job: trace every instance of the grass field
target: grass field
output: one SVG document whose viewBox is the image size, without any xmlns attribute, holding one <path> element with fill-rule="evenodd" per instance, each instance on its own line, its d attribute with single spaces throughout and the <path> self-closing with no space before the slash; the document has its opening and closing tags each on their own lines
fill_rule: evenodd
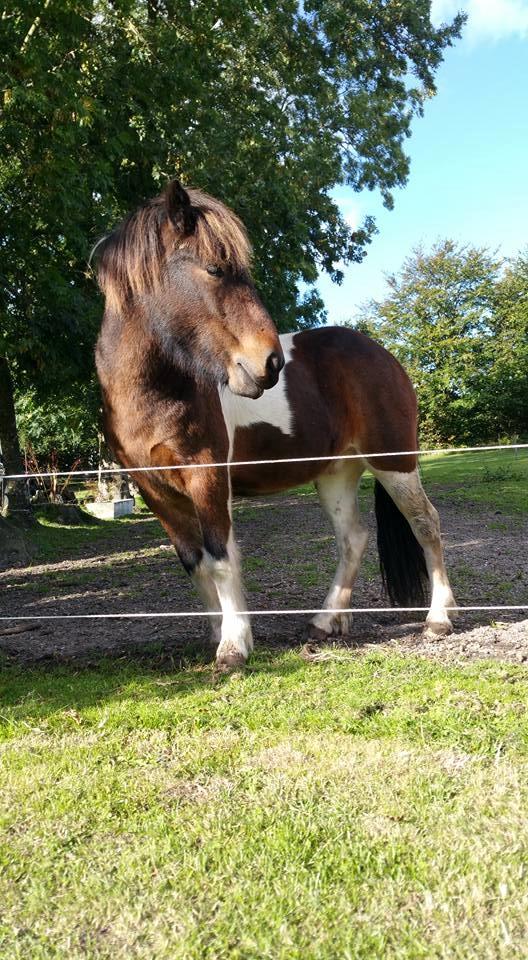
<svg viewBox="0 0 528 960">
<path fill-rule="evenodd" d="M 325 663 L 307 664 L 291 652 L 256 657 L 247 676 L 212 686 L 209 669 L 198 663 L 176 673 L 125 661 L 104 661 L 86 670 L 4 668 L 2 676 L 2 807 L 0 955 L 4 958 L 245 958 L 334 958 L 523 957 L 527 956 L 528 762 L 528 670 L 492 663 L 453 668 L 386 654 L 355 658 L 344 652 Z"/>
<path fill-rule="evenodd" d="M 461 502 L 468 501 L 494 505 L 508 512 L 528 512 L 528 450 L 506 450 L 472 453 L 425 456 L 420 460 L 424 484 L 434 498 L 435 493 L 448 490 L 450 499 Z"/>
<path fill-rule="evenodd" d="M 508 512 L 528 512 L 528 450 L 505 450 L 501 451 L 485 451 L 463 454 L 424 455 L 420 459 L 420 469 L 424 485 L 431 497 L 446 495 L 455 502 L 471 501 L 503 508 Z M 373 476 L 366 472 L 362 479 L 361 488 L 363 496 L 370 495 L 373 487 Z M 312 483 L 296 489 L 297 493 L 308 495 L 313 493 Z"/>
<path fill-rule="evenodd" d="M 212 684 L 210 664 L 194 658 L 177 667 L 153 647 L 147 656 L 94 657 L 86 664 L 28 666 L 0 661 L 0 960 L 301 960 L 395 960 L 527 958 L 528 954 L 528 668 L 499 662 L 441 664 L 384 650 L 364 655 L 336 649 L 323 662 L 306 663 L 296 651 L 259 650 L 245 674 Z M 494 510 L 516 515 L 526 507 L 527 456 L 488 454 L 484 465 L 456 457 L 424 458 L 422 470 L 433 496 L 487 503 Z M 159 539 L 159 524 L 146 516 L 65 529 L 42 516 L 35 560 L 74 558 L 81 549 L 114 555 L 134 569 L 136 541 L 144 558 Z M 258 557 L 247 555 L 247 580 L 261 576 Z M 254 506 L 241 505 L 239 518 L 249 522 Z M 79 571 L 61 571 L 78 590 Z M 313 563 L 300 584 L 319 574 Z M 100 580 L 101 568 L 84 574 Z"/>
</svg>

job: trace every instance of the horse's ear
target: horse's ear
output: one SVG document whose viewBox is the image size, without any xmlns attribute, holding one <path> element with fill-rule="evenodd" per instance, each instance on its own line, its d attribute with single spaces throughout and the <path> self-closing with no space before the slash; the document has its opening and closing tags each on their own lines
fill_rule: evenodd
<svg viewBox="0 0 528 960">
<path fill-rule="evenodd" d="M 178 180 L 173 180 L 168 185 L 165 191 L 165 199 L 167 215 L 177 231 L 187 235 L 193 232 L 196 222 L 196 216 L 189 195 Z"/>
</svg>

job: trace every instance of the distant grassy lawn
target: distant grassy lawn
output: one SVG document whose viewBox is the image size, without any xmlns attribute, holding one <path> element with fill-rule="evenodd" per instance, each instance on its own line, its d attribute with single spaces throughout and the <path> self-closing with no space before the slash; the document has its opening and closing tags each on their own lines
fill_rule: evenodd
<svg viewBox="0 0 528 960">
<path fill-rule="evenodd" d="M 509 512 L 528 512 L 528 450 L 506 450 L 473 453 L 421 456 L 420 468 L 426 490 L 443 493 L 455 502 L 473 501 Z M 362 479 L 362 496 L 367 499 L 373 487 L 373 476 L 367 472 Z M 292 493 L 306 496 L 314 492 L 313 484 L 306 484 L 295 489 Z"/>
<path fill-rule="evenodd" d="M 528 670 L 491 663 L 456 668 L 382 653 L 358 659 L 344 652 L 330 662 L 307 664 L 291 652 L 256 656 L 247 675 L 212 687 L 209 667 L 197 663 L 180 672 L 165 672 L 126 661 L 104 661 L 87 669 L 3 667 L 1 721 L 0 954 L 3 960 L 138 958 L 162 960 L 255 960 L 363 958 L 519 958 L 528 956 L 528 817 Z"/>
<path fill-rule="evenodd" d="M 528 450 L 507 450 L 460 454 L 451 454 L 440 456 L 424 456 L 420 461 L 424 484 L 431 489 L 442 486 L 446 487 L 449 497 L 457 502 L 472 501 L 489 505 L 507 512 L 528 512 Z"/>
</svg>

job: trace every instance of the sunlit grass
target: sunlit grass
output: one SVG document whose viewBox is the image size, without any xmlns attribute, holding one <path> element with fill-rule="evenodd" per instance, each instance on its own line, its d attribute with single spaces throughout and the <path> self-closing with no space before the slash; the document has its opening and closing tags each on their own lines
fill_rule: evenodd
<svg viewBox="0 0 528 960">
<path fill-rule="evenodd" d="M 65 525 L 48 518 L 45 506 L 37 512 L 34 526 L 28 534 L 34 563 L 52 562 L 72 558 L 88 546 L 115 542 L 121 546 L 123 539 L 123 530 L 127 529 L 132 542 L 137 531 L 143 543 L 145 539 L 166 539 L 164 532 L 157 520 L 151 514 L 143 512 L 116 520 L 99 520 L 86 513 L 86 523 Z"/>
<path fill-rule="evenodd" d="M 81 669 L 22 669 L 5 665 L 2 684 L 2 840 L 0 844 L 1 958 L 186 958 L 323 958 L 524 957 L 528 951 L 526 882 L 528 774 L 527 670 L 497 664 L 451 667 L 390 655 L 355 658 L 344 651 L 328 662 L 307 665 L 294 652 L 257 655 L 247 675 L 212 686 L 209 667 L 198 663 L 176 673 L 120 659 Z"/>
<path fill-rule="evenodd" d="M 421 458 L 420 464 L 425 486 L 440 492 L 442 487 L 450 498 L 456 501 L 472 501 L 496 507 L 504 511 L 528 512 L 528 450 L 515 451 L 508 449 L 500 451 L 488 451 L 476 453 L 425 456 Z"/>
<path fill-rule="evenodd" d="M 528 451 L 507 449 L 500 451 L 490 451 L 429 455 L 421 456 L 419 463 L 424 485 L 428 490 L 445 495 L 455 501 L 471 501 L 499 508 L 507 512 L 528 512 Z M 373 476 L 366 471 L 361 482 L 361 494 L 363 498 L 370 498 L 373 487 Z M 313 484 L 307 484 L 294 489 L 291 493 L 302 496 L 316 495 Z"/>
<path fill-rule="evenodd" d="M 420 960 L 457 957 L 490 960 L 528 957 L 526 864 L 528 852 L 528 670 L 498 663 L 448 666 L 382 652 L 363 657 L 336 650 L 326 662 L 307 664 L 296 651 L 279 654 L 260 650 L 244 675 L 213 686 L 210 664 L 193 661 L 183 671 L 123 658 L 75 666 L 19 667 L 3 662 L 0 675 L 0 951 L 1 960 L 124 960 L 130 958 L 165 960 L 336 960 Z M 146 558 L 153 562 L 168 542 L 159 524 L 146 514 L 69 528 L 41 518 L 36 536 L 41 561 L 85 556 L 88 548 L 105 556 L 97 570 L 53 570 L 38 574 L 44 590 L 88 585 L 113 568 L 127 568 L 132 586 Z M 478 501 L 506 512 L 525 508 L 528 457 L 507 452 L 468 462 L 458 455 L 422 459 L 424 482 L 434 495 Z M 316 584 L 320 569 L 301 553 L 292 568 L 303 586 Z M 251 525 L 268 507 L 261 500 L 237 505 L 234 518 Z M 248 553 L 244 561 L 249 585 L 257 591 L 263 559 Z M 364 478 L 365 495 L 371 500 L 372 478 Z M 456 573 L 461 583 L 469 574 L 460 563 Z M 314 496 L 309 484 L 294 494 Z"/>
</svg>

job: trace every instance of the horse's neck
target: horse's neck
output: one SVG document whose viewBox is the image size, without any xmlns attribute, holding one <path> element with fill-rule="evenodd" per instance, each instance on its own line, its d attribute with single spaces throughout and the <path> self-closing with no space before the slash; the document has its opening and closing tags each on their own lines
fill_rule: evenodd
<svg viewBox="0 0 528 960">
<path fill-rule="evenodd" d="M 209 460 L 222 462 L 228 457 L 228 442 L 216 386 L 200 385 L 194 377 L 167 359 L 156 340 L 142 324 L 118 322 L 118 318 L 105 318 L 97 349 L 97 365 L 105 403 L 105 428 L 120 459 L 128 465 L 146 465 L 152 462 L 153 450 L 164 451 L 163 456 L 174 463 L 190 461 L 206 455 Z"/>
<path fill-rule="evenodd" d="M 208 429 L 208 411 L 220 409 L 217 384 L 200 380 L 184 363 L 178 361 L 177 352 L 169 355 L 145 311 L 140 309 L 123 316 L 105 316 L 97 349 L 97 363 L 100 380 L 108 395 L 121 398 L 116 405 L 120 412 L 126 407 L 128 417 L 132 408 L 136 409 L 138 419 L 161 417 L 165 424 L 172 416 L 191 420 L 199 431 Z"/>
</svg>

